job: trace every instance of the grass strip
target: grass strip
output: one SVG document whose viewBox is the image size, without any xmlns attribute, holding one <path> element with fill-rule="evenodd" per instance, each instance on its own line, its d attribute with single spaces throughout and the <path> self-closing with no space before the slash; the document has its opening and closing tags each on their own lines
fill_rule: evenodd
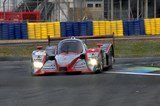
<svg viewBox="0 0 160 106">
<path fill-rule="evenodd" d="M 118 57 L 151 57 L 160 56 L 160 41 L 158 40 L 119 40 L 115 41 L 115 56 Z M 16 57 L 14 56 L 21 57 L 31 57 L 31 55 L 32 51 L 36 49 L 36 44 L 30 44 L 32 45 L 28 45 L 22 46 L 24 45 L 15 46 L 11 45 L 7 46 L 0 46 L 0 56 L 11 56 Z M 94 42 L 90 41 L 92 42 L 87 42 L 87 46 L 90 48 L 91 47 L 96 47 L 96 43 L 98 43 L 99 42 Z M 47 44 L 43 44 L 44 48 L 46 45 Z"/>
</svg>

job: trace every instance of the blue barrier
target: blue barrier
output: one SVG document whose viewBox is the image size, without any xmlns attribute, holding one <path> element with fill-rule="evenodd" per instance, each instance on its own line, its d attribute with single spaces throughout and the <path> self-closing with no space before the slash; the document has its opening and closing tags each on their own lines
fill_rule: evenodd
<svg viewBox="0 0 160 106">
<path fill-rule="evenodd" d="M 0 41 L 2 38 L 2 23 L 0 23 Z"/>
<path fill-rule="evenodd" d="M 140 31 L 141 29 L 140 24 L 140 20 L 135 20 L 134 23 L 134 29 L 135 35 L 140 35 Z"/>
<path fill-rule="evenodd" d="M 27 27 L 27 23 L 21 23 L 21 29 L 22 39 L 27 39 L 28 38 L 28 34 L 27 31 L 28 33 Z"/>
<path fill-rule="evenodd" d="M 15 30 L 15 38 L 18 39 L 22 39 L 21 32 L 21 23 L 16 23 L 14 24 Z"/>
<path fill-rule="evenodd" d="M 61 37 L 66 37 L 66 22 L 62 22 L 60 23 L 61 29 Z"/>
<path fill-rule="evenodd" d="M 144 20 L 141 19 L 140 22 L 140 35 L 145 35 L 145 29 L 144 24 Z"/>
<path fill-rule="evenodd" d="M 66 35 L 67 37 L 75 35 L 73 33 L 73 23 L 71 22 L 66 22 Z"/>
<path fill-rule="evenodd" d="M 87 21 L 85 22 L 61 22 L 61 33 L 62 37 L 75 36 L 88 36 L 93 35 L 93 25 L 92 21 Z"/>
<path fill-rule="evenodd" d="M 129 36 L 128 23 L 128 21 L 123 21 L 123 27 L 124 31 L 123 29 L 124 36 L 125 35 Z"/>
<path fill-rule="evenodd" d="M 91 21 L 87 21 L 87 35 L 89 36 L 93 36 L 93 22 Z"/>
<path fill-rule="evenodd" d="M 134 27 L 134 21 L 128 21 L 128 25 L 129 35 L 134 35 L 135 34 Z"/>
<path fill-rule="evenodd" d="M 9 23 L 8 25 L 9 29 L 9 39 L 15 39 L 14 28 L 15 30 L 14 25 L 13 23 Z"/>
<path fill-rule="evenodd" d="M 2 23 L 2 39 L 4 40 L 8 40 L 9 38 L 8 27 L 8 23 Z"/>
<path fill-rule="evenodd" d="M 85 22 L 81 22 L 80 25 L 80 36 L 87 36 L 87 23 Z"/>
<path fill-rule="evenodd" d="M 79 29 L 80 23 L 78 22 L 73 22 L 73 35 L 76 36 L 80 36 L 80 27 Z"/>
<path fill-rule="evenodd" d="M 129 20 L 127 21 L 123 21 L 123 23 L 124 35 L 130 36 L 131 35 L 144 35 L 145 34 L 144 29 L 144 21 L 142 20 Z"/>
</svg>

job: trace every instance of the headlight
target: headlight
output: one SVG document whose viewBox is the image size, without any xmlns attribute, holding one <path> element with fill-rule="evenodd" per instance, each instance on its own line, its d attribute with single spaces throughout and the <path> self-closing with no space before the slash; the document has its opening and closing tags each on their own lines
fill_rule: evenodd
<svg viewBox="0 0 160 106">
<path fill-rule="evenodd" d="M 42 62 L 33 62 L 34 68 L 40 68 L 44 65 L 43 64 Z"/>
<path fill-rule="evenodd" d="M 93 66 L 99 65 L 98 64 L 98 63 L 96 59 L 90 59 L 88 63 Z"/>
</svg>

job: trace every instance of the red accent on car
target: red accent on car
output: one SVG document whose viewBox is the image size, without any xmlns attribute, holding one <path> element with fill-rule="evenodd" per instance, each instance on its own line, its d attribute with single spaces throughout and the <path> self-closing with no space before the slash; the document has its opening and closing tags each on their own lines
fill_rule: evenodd
<svg viewBox="0 0 160 106">
<path fill-rule="evenodd" d="M 97 45 L 99 48 L 104 44 L 101 43 L 97 43 Z"/>
<path fill-rule="evenodd" d="M 37 46 L 36 48 L 39 50 L 40 50 L 44 47 L 42 46 Z"/>
</svg>

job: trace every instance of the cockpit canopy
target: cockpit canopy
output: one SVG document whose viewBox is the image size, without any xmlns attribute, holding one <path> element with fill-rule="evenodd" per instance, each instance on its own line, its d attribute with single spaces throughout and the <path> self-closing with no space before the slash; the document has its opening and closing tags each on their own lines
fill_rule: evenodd
<svg viewBox="0 0 160 106">
<path fill-rule="evenodd" d="M 83 46 L 81 42 L 82 41 L 76 40 L 65 40 L 61 41 L 58 45 L 58 54 L 63 53 L 70 53 L 68 52 L 77 53 L 82 53 L 83 51 Z"/>
</svg>

